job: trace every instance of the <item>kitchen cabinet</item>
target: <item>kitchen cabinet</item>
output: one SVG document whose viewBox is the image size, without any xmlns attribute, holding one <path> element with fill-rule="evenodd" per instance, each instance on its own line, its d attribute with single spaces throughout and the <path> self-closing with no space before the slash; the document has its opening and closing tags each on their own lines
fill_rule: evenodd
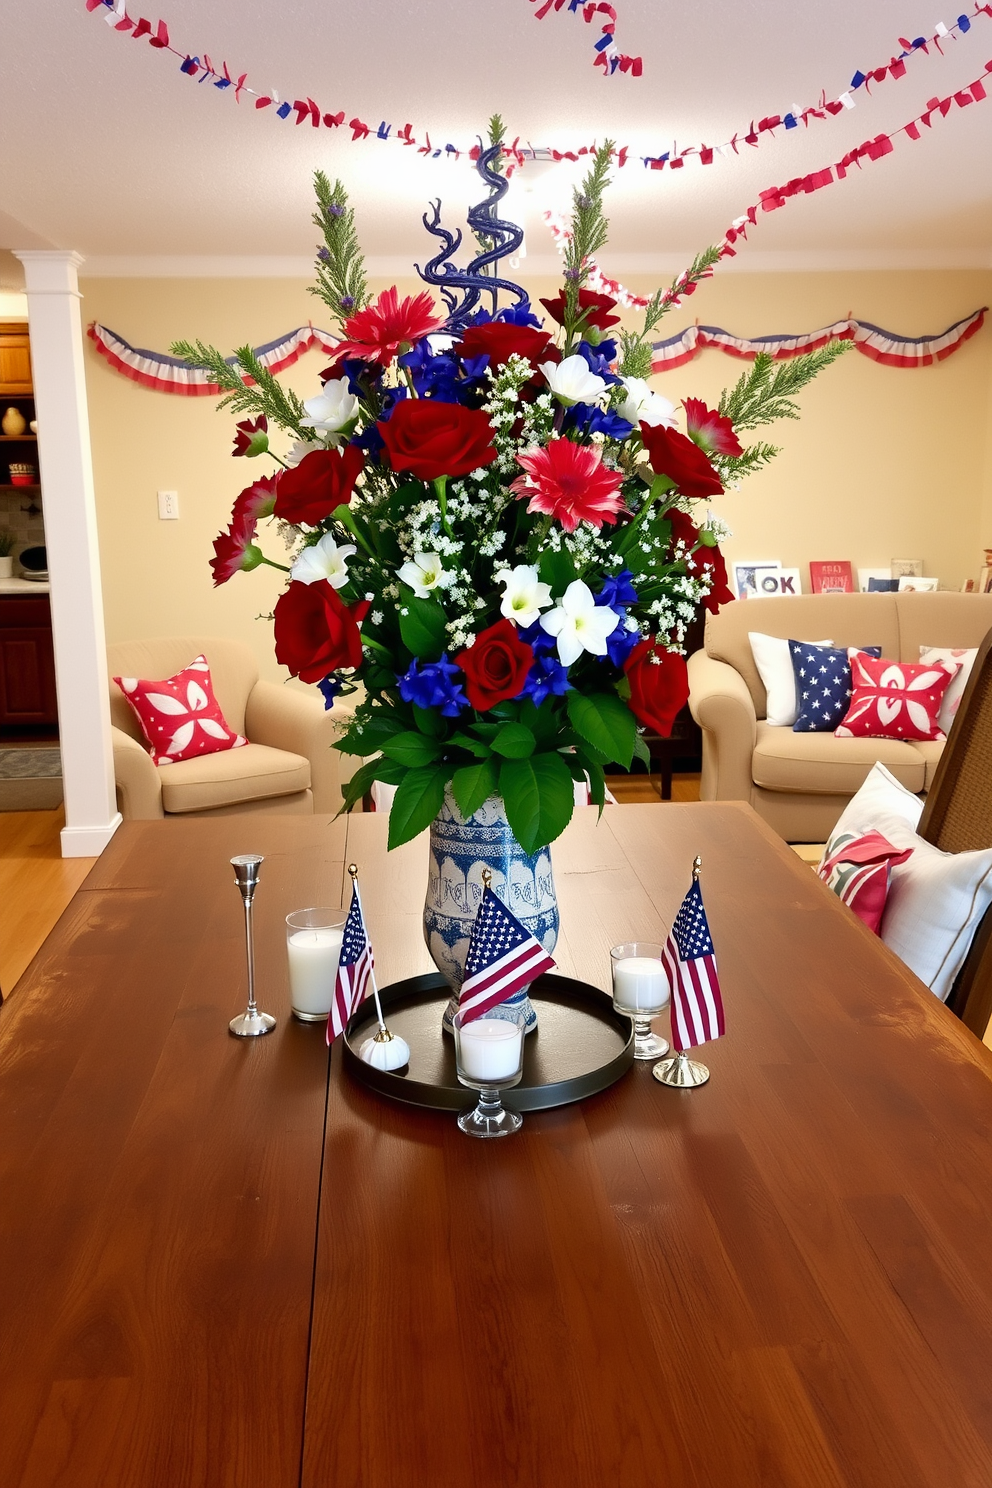
<svg viewBox="0 0 992 1488">
<path fill-rule="evenodd" d="M 0 595 L 0 727 L 54 725 L 58 720 L 50 605 L 48 594 L 19 596 Z"/>
<path fill-rule="evenodd" d="M 27 325 L 13 325 L 0 329 L 0 396 L 31 397 L 33 390 L 28 331 Z"/>
</svg>

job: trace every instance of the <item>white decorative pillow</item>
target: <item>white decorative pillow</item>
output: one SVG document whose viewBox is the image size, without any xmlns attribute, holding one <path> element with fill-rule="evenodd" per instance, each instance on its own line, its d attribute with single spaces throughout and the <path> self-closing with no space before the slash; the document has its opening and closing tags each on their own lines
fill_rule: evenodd
<svg viewBox="0 0 992 1488">
<path fill-rule="evenodd" d="M 772 726 L 791 727 L 797 720 L 797 693 L 788 640 L 756 632 L 748 632 L 754 660 L 766 692 L 766 722 Z M 832 646 L 832 639 L 817 641 L 802 640 L 801 645 Z"/>
<path fill-rule="evenodd" d="M 864 784 L 846 808 L 833 833 L 878 831 L 898 849 L 913 849 L 905 863 L 893 865 L 881 928 L 881 938 L 941 1000 L 946 1000 L 968 952 L 974 934 L 992 899 L 992 849 L 950 854 L 942 852 L 918 836 L 916 831 L 923 803 L 896 780 L 879 762 L 875 764 Z"/>
<path fill-rule="evenodd" d="M 946 689 L 938 714 L 938 726 L 944 734 L 948 734 L 977 655 L 977 648 L 972 649 L 927 647 L 920 645 L 920 663 L 926 665 L 932 665 L 939 662 L 949 662 L 958 664 L 959 670 Z"/>
</svg>

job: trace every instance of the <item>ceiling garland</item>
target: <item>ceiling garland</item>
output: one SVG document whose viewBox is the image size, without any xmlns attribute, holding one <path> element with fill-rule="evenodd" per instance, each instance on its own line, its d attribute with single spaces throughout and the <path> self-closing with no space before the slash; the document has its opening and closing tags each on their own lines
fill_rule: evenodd
<svg viewBox="0 0 992 1488">
<path fill-rule="evenodd" d="M 248 73 L 233 74 L 225 60 L 218 69 L 208 56 L 184 52 L 173 45 L 166 21 L 131 17 L 124 0 L 84 0 L 88 12 L 100 11 L 111 28 L 180 59 L 180 73 L 233 95 L 236 101 L 251 99 L 256 110 L 269 110 L 281 121 L 321 128 L 350 129 L 352 142 L 374 139 L 414 149 L 417 155 L 458 160 L 465 156 L 476 160 L 480 147 L 434 143 L 426 130 L 415 135 L 410 121 L 401 126 L 383 118 L 377 127 L 355 116 L 348 120 L 346 110 L 326 111 L 309 96 L 290 101 L 272 90 L 261 92 L 247 84 Z M 753 120 L 723 143 L 710 145 L 702 142 L 638 157 L 624 144 L 617 149 L 616 162 L 620 169 L 638 158 L 650 170 L 679 169 L 691 161 L 707 167 L 716 159 L 738 157 L 741 144 L 754 149 L 781 130 L 787 133 L 836 117 L 855 107 L 858 91 L 870 94 L 872 85 L 902 78 L 907 72 L 907 61 L 919 55 L 943 54 L 944 45 L 968 35 L 976 18 L 992 18 L 992 3 L 975 2 L 971 13 L 959 15 L 951 26 L 939 23 L 930 37 L 899 38 L 899 52 L 883 65 L 855 70 L 848 88 L 830 99 L 823 92 L 815 105 L 793 107 Z M 599 12 L 608 14 L 596 55 L 606 59 L 609 72 L 624 71 L 638 77 L 640 59 L 613 55 L 610 50 L 616 19 L 615 8 L 603 0 L 545 0 L 534 14 L 539 19 L 565 5 L 589 21 Z M 528 161 L 575 162 L 591 153 L 593 143 L 573 150 L 522 142 L 519 137 L 504 147 L 508 174 Z"/>
</svg>

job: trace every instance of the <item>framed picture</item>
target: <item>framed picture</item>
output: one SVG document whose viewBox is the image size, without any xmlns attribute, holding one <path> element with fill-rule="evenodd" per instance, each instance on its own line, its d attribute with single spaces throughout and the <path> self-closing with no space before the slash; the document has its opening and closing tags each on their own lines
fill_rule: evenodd
<svg viewBox="0 0 992 1488">
<path fill-rule="evenodd" d="M 799 568 L 780 568 L 761 572 L 757 575 L 757 591 L 755 597 L 777 597 L 801 595 L 803 593 Z"/>
<path fill-rule="evenodd" d="M 973 578 L 969 578 L 964 580 L 961 586 L 960 592 L 969 594 L 979 592 L 979 581 Z"/>
<path fill-rule="evenodd" d="M 819 561 L 811 560 L 809 565 L 811 589 L 814 594 L 819 594 L 835 592 L 844 593 L 854 592 L 853 571 L 851 561 Z"/>
<path fill-rule="evenodd" d="M 761 596 L 761 591 L 758 586 L 759 582 L 759 575 L 780 570 L 781 566 L 779 561 L 766 560 L 747 563 L 734 563 L 734 586 L 738 599 L 756 598 Z"/>
<path fill-rule="evenodd" d="M 898 579 L 899 592 L 936 592 L 940 581 L 935 577 L 929 576 L 911 576 L 903 575 Z"/>
<path fill-rule="evenodd" d="M 922 577 L 924 564 L 923 559 L 892 559 L 891 564 L 891 577 L 897 579 L 904 577 Z"/>
<path fill-rule="evenodd" d="M 863 593 L 872 592 L 885 592 L 890 589 L 897 587 L 897 581 L 892 578 L 890 566 L 883 567 L 861 568 L 857 569 L 859 591 Z M 886 585 L 884 589 L 879 588 L 882 584 Z"/>
<path fill-rule="evenodd" d="M 979 593 L 986 594 L 992 593 L 992 565 L 983 569 L 979 577 L 977 587 Z"/>
</svg>

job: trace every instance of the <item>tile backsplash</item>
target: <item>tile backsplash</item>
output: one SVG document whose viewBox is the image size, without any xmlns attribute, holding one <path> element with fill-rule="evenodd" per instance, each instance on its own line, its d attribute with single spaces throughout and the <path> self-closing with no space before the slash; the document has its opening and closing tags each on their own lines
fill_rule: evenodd
<svg viewBox="0 0 992 1488">
<path fill-rule="evenodd" d="M 28 547 L 44 544 L 45 540 L 43 513 L 32 515 L 23 510 L 34 502 L 35 506 L 42 506 L 39 494 L 24 490 L 0 493 L 0 528 L 14 532 L 15 544 L 13 550 L 15 575 L 20 572 L 17 560 L 22 550 Z"/>
</svg>

